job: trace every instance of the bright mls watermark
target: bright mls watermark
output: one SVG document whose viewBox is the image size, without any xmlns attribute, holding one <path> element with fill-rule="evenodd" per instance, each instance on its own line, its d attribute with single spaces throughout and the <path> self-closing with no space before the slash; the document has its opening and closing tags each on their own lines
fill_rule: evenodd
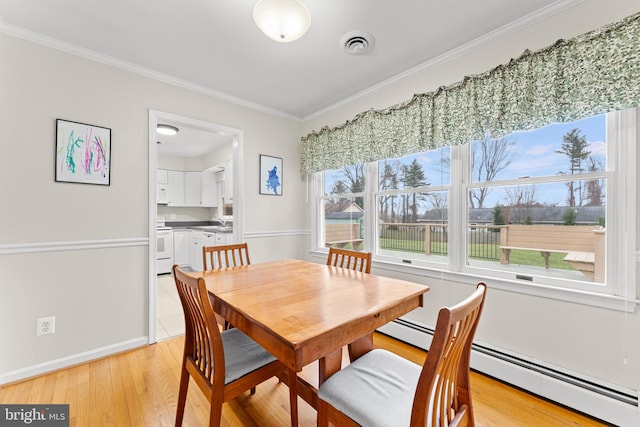
<svg viewBox="0 0 640 427">
<path fill-rule="evenodd" d="M 38 405 L 26 404 L 16 404 L 10 405 L 0 404 L 0 427 L 27 426 L 50 427 L 69 427 L 69 404 Z"/>
</svg>

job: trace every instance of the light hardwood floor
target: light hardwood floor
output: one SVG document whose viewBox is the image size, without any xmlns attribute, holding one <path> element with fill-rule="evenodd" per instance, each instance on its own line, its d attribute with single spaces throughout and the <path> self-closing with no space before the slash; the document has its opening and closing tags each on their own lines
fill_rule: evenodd
<svg viewBox="0 0 640 427">
<path fill-rule="evenodd" d="M 179 379 L 179 368 L 182 355 L 183 337 L 176 337 L 142 348 L 0 388 L 0 402 L 4 404 L 26 404 L 68 403 L 70 407 L 70 426 L 154 426 L 172 426 L 174 422 Z M 499 426 L 600 426 L 604 424 L 476 373 L 472 373 L 471 384 L 477 427 Z M 289 424 L 288 389 L 274 378 L 257 387 L 256 395 L 244 394 L 223 407 L 223 426 L 285 426 Z M 208 419 L 208 403 L 192 380 L 190 385 L 183 426 L 205 426 Z M 375 334 L 375 346 L 386 348 L 420 364 L 424 361 L 425 352 L 380 334 Z M 316 426 L 316 411 L 299 399 L 299 425 L 305 427 Z M 315 372 L 312 365 L 302 373 L 305 377 L 313 379 Z"/>
</svg>

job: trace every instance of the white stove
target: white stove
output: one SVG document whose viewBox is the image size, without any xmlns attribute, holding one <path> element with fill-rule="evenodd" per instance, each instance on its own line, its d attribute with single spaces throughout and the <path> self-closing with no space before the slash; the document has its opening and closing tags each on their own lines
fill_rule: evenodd
<svg viewBox="0 0 640 427">
<path fill-rule="evenodd" d="M 156 221 L 157 233 L 156 231 L 157 241 L 156 249 L 157 269 L 157 274 L 165 274 L 170 273 L 173 265 L 173 235 L 172 228 L 165 225 L 165 219 L 159 216 Z"/>
</svg>

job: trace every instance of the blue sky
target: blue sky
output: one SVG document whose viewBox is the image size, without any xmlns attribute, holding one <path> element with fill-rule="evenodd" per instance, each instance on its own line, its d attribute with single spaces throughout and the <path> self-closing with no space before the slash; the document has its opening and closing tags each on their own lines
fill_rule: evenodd
<svg viewBox="0 0 640 427">
<path fill-rule="evenodd" d="M 590 146 L 591 155 L 599 157 L 604 161 L 606 134 L 606 120 L 604 114 L 574 122 L 550 125 L 530 132 L 517 132 L 509 136 L 509 139 L 516 142 L 513 161 L 508 171 L 504 171 L 499 178 L 505 179 L 529 175 L 534 176 L 533 170 L 536 170 L 535 176 L 554 175 L 561 171 L 569 171 L 569 160 L 566 155 L 557 153 L 553 150 L 561 148 L 563 136 L 573 129 L 578 128 L 585 137 Z"/>
<path fill-rule="evenodd" d="M 512 161 L 509 167 L 498 174 L 496 180 L 511 179 L 526 176 L 554 176 L 561 172 L 569 172 L 569 159 L 565 154 L 554 152 L 562 147 L 562 137 L 575 128 L 579 128 L 589 144 L 591 155 L 599 159 L 604 163 L 605 156 L 606 126 L 606 115 L 600 115 L 574 122 L 549 125 L 534 131 L 522 132 L 516 132 L 506 137 L 511 141 L 516 143 L 509 147 L 512 154 Z M 449 157 L 449 148 L 407 156 L 401 159 L 403 164 L 408 164 L 415 158 L 422 164 L 428 183 L 433 186 L 448 185 L 449 181 L 448 173 L 442 173 L 440 165 L 441 157 Z M 536 201 L 562 205 L 566 204 L 567 190 L 565 183 L 536 185 Z M 507 203 L 505 191 L 497 187 L 491 193 L 484 207 L 491 207 L 498 203 L 503 204 Z M 344 179 L 340 171 L 325 174 L 326 189 L 330 190 L 331 184 L 339 179 Z"/>
</svg>

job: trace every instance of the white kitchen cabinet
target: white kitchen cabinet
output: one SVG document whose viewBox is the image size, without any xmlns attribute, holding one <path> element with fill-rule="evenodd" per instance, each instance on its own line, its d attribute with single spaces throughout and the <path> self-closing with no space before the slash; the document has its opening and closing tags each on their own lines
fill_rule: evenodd
<svg viewBox="0 0 640 427">
<path fill-rule="evenodd" d="M 163 169 L 157 169 L 157 174 L 156 178 L 157 184 L 156 200 L 157 204 L 168 204 L 169 197 L 168 192 L 168 171 Z"/>
<path fill-rule="evenodd" d="M 197 207 L 201 207 L 201 172 L 184 172 L 184 195 L 185 193 L 184 202 L 185 206 Z"/>
<path fill-rule="evenodd" d="M 156 180 L 158 184 L 167 184 L 168 182 L 168 170 L 164 169 L 157 169 L 157 173 Z"/>
<path fill-rule="evenodd" d="M 216 239 L 217 233 L 209 232 L 203 232 L 204 236 L 203 243 L 204 246 L 215 246 L 216 244 Z"/>
<path fill-rule="evenodd" d="M 204 233 L 200 231 L 192 230 L 190 235 L 188 239 L 189 243 L 189 262 L 193 270 L 198 271 L 203 271 L 203 263 L 202 248 L 204 245 Z"/>
<path fill-rule="evenodd" d="M 189 251 L 190 247 L 189 243 L 189 239 L 191 232 L 190 230 L 173 230 L 174 247 L 174 263 L 182 267 L 191 265 L 190 260 Z"/>
<path fill-rule="evenodd" d="M 184 172 L 180 171 L 173 171 L 169 170 L 168 173 L 168 181 L 167 185 L 168 187 L 168 206 L 185 206 L 184 181 Z"/>
<path fill-rule="evenodd" d="M 229 203 L 233 201 L 233 159 L 225 160 L 224 179 L 224 197 L 225 203 Z"/>
<path fill-rule="evenodd" d="M 200 271 L 204 269 L 203 262 L 202 248 L 205 246 L 216 246 L 216 237 L 217 233 L 209 232 L 205 232 L 197 230 L 191 230 L 191 233 L 189 237 L 189 261 L 193 270 Z"/>
<path fill-rule="evenodd" d="M 231 234 L 229 233 L 216 233 L 216 245 L 225 245 L 229 243 L 230 243 L 230 238 Z"/>
<path fill-rule="evenodd" d="M 216 174 L 211 172 L 202 172 L 200 178 L 200 189 L 201 207 L 218 207 L 218 200 L 217 183 Z"/>
</svg>

